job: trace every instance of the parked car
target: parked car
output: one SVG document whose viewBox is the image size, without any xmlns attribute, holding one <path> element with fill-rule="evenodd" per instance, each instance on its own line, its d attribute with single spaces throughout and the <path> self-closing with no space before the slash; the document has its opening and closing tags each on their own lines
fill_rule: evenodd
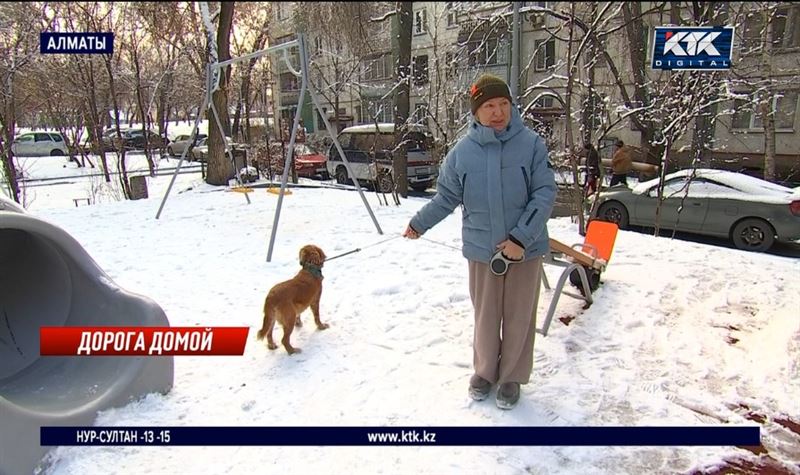
<svg viewBox="0 0 800 475">
<path fill-rule="evenodd" d="M 12 151 L 15 156 L 63 156 L 67 155 L 67 146 L 61 134 L 56 132 L 29 132 L 21 135 L 15 138 L 12 144 Z"/>
<path fill-rule="evenodd" d="M 791 189 L 750 176 L 728 171 L 707 169 L 683 170 L 666 175 L 659 220 L 661 229 L 674 230 L 730 239 L 737 248 L 752 251 L 767 251 L 776 240 L 789 241 L 800 239 L 800 188 Z M 632 190 L 621 184 L 600 193 L 596 218 L 617 223 L 623 229 L 631 225 L 654 227 L 658 197 L 658 179 L 639 183 Z"/>
<path fill-rule="evenodd" d="M 395 144 L 394 137 L 394 123 L 381 123 L 355 126 L 346 128 L 337 136 L 357 180 L 367 182 L 375 181 L 378 191 L 385 192 L 391 191 L 393 181 L 392 152 Z M 407 173 L 409 186 L 415 190 L 422 191 L 433 185 L 438 175 L 438 167 L 431 155 L 432 139 L 420 128 L 412 128 L 408 135 L 409 140 Z M 352 181 L 334 143 L 329 150 L 326 166 L 329 175 L 336 177 L 337 183 L 346 184 Z M 373 167 L 373 149 L 375 162 Z"/>
<path fill-rule="evenodd" d="M 177 135 L 174 140 L 167 146 L 167 151 L 170 156 L 180 156 L 184 151 L 191 143 L 191 137 L 189 134 Z M 203 139 L 207 138 L 207 134 L 197 134 L 197 140 L 198 142 Z"/>
<path fill-rule="evenodd" d="M 117 150 L 117 145 L 118 141 L 116 128 L 111 128 L 102 133 L 100 139 L 100 143 L 103 152 L 109 152 Z M 123 137 L 127 133 L 128 129 L 126 128 L 121 128 L 120 131 Z"/>
<path fill-rule="evenodd" d="M 145 148 L 145 133 L 147 137 L 147 142 L 151 150 L 155 150 L 162 149 L 167 146 L 168 140 L 165 138 L 152 131 L 144 131 L 141 129 L 127 129 L 122 135 L 122 142 L 126 150 L 141 150 Z"/>
<path fill-rule="evenodd" d="M 295 146 L 295 167 L 298 176 L 312 178 L 318 176 L 325 180 L 330 178 L 326 165 L 327 159 L 323 154 L 314 152 L 306 144 L 299 144 Z"/>
<path fill-rule="evenodd" d="M 188 154 L 190 160 L 194 160 L 204 162 L 208 159 L 208 137 L 207 137 L 200 140 L 196 146 Z M 229 146 L 235 149 L 244 148 L 241 144 L 234 143 L 231 137 L 226 137 L 226 141 Z"/>
</svg>

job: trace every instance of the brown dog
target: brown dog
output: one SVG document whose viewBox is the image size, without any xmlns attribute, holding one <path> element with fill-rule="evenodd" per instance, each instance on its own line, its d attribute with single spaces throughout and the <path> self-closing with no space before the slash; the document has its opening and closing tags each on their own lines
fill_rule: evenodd
<svg viewBox="0 0 800 475">
<path fill-rule="evenodd" d="M 322 288 L 322 276 L 321 272 L 326 256 L 320 248 L 314 245 L 306 245 L 300 249 L 299 260 L 302 268 L 294 278 L 280 283 L 271 288 L 264 302 L 264 317 L 262 329 L 257 332 L 257 339 L 262 340 L 266 334 L 269 349 L 273 350 L 277 348 L 272 335 L 273 328 L 276 320 L 283 326 L 283 337 L 281 341 L 284 347 L 289 354 L 301 352 L 300 348 L 292 347 L 289 340 L 295 326 L 303 326 L 299 315 L 310 306 L 318 329 L 323 330 L 330 326 L 320 321 L 319 312 L 319 306 Z"/>
</svg>

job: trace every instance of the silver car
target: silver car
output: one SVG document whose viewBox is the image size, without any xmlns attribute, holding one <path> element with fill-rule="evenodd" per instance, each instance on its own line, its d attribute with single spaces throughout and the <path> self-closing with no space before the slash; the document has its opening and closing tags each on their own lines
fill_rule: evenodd
<svg viewBox="0 0 800 475">
<path fill-rule="evenodd" d="M 12 147 L 12 152 L 17 156 L 62 156 L 66 155 L 67 148 L 64 140 L 60 133 L 54 132 L 32 132 L 23 134 L 13 140 Z"/>
<path fill-rule="evenodd" d="M 727 171 L 706 169 L 689 169 L 666 175 L 659 220 L 660 228 L 730 239 L 737 248 L 752 251 L 767 251 L 776 240 L 791 241 L 800 239 L 800 188 L 791 189 L 746 175 Z M 617 223 L 623 229 L 630 225 L 655 227 L 658 198 L 658 179 L 637 184 L 632 190 L 621 184 L 600 193 L 596 218 Z"/>
<path fill-rule="evenodd" d="M 184 151 L 191 143 L 191 136 L 187 134 L 176 136 L 174 140 L 167 146 L 167 151 L 169 155 L 173 157 L 182 155 Z M 201 140 L 206 138 L 208 136 L 205 134 L 197 134 L 197 145 Z"/>
</svg>

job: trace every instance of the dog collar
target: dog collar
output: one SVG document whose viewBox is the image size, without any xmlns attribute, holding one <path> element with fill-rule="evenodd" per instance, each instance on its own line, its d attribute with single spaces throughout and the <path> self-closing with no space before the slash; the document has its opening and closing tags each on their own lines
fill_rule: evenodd
<svg viewBox="0 0 800 475">
<path fill-rule="evenodd" d="M 314 276 L 320 279 L 324 278 L 323 277 L 320 266 L 317 266 L 312 264 L 304 263 L 302 266 L 303 268 Z"/>
</svg>

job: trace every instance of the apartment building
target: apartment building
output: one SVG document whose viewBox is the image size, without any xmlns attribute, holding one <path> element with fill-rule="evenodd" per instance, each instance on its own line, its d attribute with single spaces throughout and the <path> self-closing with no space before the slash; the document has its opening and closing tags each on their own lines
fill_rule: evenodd
<svg viewBox="0 0 800 475">
<path fill-rule="evenodd" d="M 321 103 L 322 112 L 334 128 L 339 130 L 352 125 L 367 123 L 374 121 L 393 122 L 393 97 L 391 93 L 394 82 L 395 55 L 392 49 L 392 31 L 396 26 L 391 16 L 384 21 L 366 24 L 366 41 L 361 44 L 346 45 L 339 39 L 318 31 L 309 31 L 306 35 L 308 54 L 311 65 L 309 80 Z M 275 88 L 275 99 L 280 125 L 284 129 L 291 124 L 298 106 L 300 86 L 300 79 L 293 75 L 282 60 L 273 62 L 274 74 L 278 82 Z M 294 40 L 297 36 L 296 9 L 304 7 L 301 2 L 276 3 L 276 26 L 271 33 L 270 40 L 273 45 Z M 307 94 L 301 107 L 301 118 L 308 134 L 326 130 L 320 112 L 313 110 L 309 95 Z M 294 51 L 292 63 L 299 66 L 299 53 Z"/>
<path fill-rule="evenodd" d="M 425 125 L 441 141 L 450 143 L 458 137 L 469 117 L 468 85 L 484 71 L 509 79 L 512 65 L 512 2 L 413 2 L 411 111 L 414 122 Z M 602 28 L 613 31 L 602 42 L 628 95 L 633 98 L 634 84 L 629 45 L 619 4 L 572 2 L 520 2 L 519 95 L 526 122 L 544 136 L 554 151 L 565 148 L 565 110 L 569 44 L 563 13 L 590 20 L 603 10 L 610 19 Z M 759 35 L 765 17 L 756 3 L 731 3 L 722 24 L 737 25 L 734 43 L 734 69 L 730 74 L 741 98 L 716 105 L 714 111 L 718 116 L 710 131 L 711 139 L 702 155 L 704 163 L 735 169 L 761 167 L 764 154 L 764 133 L 759 114 L 752 109 L 753 85 L 763 74 Z M 339 118 L 339 126 L 392 120 L 395 48 L 391 41 L 397 28 L 394 19 L 372 35 L 373 52 L 354 54 L 345 50 L 326 51 L 324 39 L 309 33 L 317 70 L 329 69 L 325 74 L 316 73 L 317 89 L 328 89 L 324 106 L 329 118 Z M 778 174 L 800 181 L 800 119 L 797 115 L 800 80 L 800 5 L 786 3 L 769 12 L 772 22 L 771 72 Z M 614 116 L 624 101 L 611 67 L 602 59 L 593 59 L 584 49 L 573 75 L 575 86 L 571 100 L 573 142 L 581 143 L 581 122 L 590 124 L 593 140 L 597 141 L 604 124 L 588 122 L 580 117 L 580 107 L 588 98 L 586 85 L 591 71 L 597 114 Z M 689 24 L 691 11 L 655 10 L 656 2 L 642 2 L 642 39 L 646 78 L 652 85 L 665 81 L 669 74 L 649 68 L 654 27 L 669 24 L 680 15 L 679 24 Z M 627 118 L 605 131 L 600 153 L 609 155 L 611 148 L 604 146 L 618 139 L 639 146 L 643 137 Z M 695 127 L 693 123 L 672 146 L 676 163 L 688 163 Z M 296 105 L 292 100 L 291 79 L 286 87 L 276 88 L 282 113 L 287 117 Z M 319 130 L 319 120 L 308 113 L 303 115 L 308 131 Z M 337 57 L 339 71 L 354 71 L 349 77 L 331 72 Z M 581 33 L 575 29 L 572 53 L 579 47 Z M 331 95 L 331 82 L 348 85 Z M 287 32 L 293 34 L 291 21 Z"/>
</svg>

